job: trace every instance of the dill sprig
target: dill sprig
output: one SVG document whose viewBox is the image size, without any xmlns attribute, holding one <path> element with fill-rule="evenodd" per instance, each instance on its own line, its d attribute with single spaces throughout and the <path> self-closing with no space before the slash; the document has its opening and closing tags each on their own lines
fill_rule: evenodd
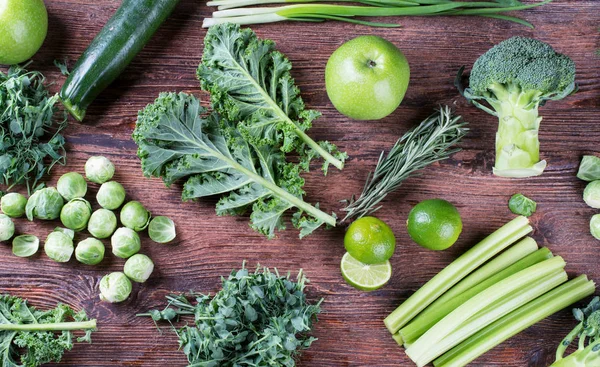
<svg viewBox="0 0 600 367">
<path fill-rule="evenodd" d="M 352 198 L 344 201 L 347 205 L 341 210 L 348 212 L 341 222 L 345 222 L 350 219 L 357 219 L 374 212 L 380 208 L 379 204 L 387 195 L 400 187 L 404 180 L 417 171 L 437 161 L 444 160 L 461 149 L 452 147 L 457 144 L 468 131 L 467 123 L 462 120 L 461 116 L 454 116 L 449 106 L 444 106 L 408 132 L 397 141 L 386 157 L 383 151 L 379 158 L 375 171 L 370 173 L 359 199 Z"/>
<path fill-rule="evenodd" d="M 66 114 L 62 115 L 61 119 L 55 118 L 58 111 L 55 103 L 59 100 L 57 95 L 51 96 L 44 85 L 45 77 L 38 71 L 27 71 L 24 66 L 14 65 L 9 68 L 7 74 L 0 72 L 0 183 L 6 185 L 9 189 L 16 185 L 25 184 L 29 192 L 34 191 L 39 181 L 56 163 L 65 164 L 64 138 L 59 132 L 67 126 Z"/>
</svg>

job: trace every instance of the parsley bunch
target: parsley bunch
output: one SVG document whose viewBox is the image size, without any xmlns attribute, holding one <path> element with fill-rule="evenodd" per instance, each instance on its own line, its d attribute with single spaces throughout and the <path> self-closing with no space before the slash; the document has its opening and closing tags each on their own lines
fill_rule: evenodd
<svg viewBox="0 0 600 367">
<path fill-rule="evenodd" d="M 51 96 L 44 85 L 45 78 L 40 72 L 34 71 L 29 72 L 19 65 L 9 67 L 7 74 L 0 72 L 0 183 L 7 185 L 9 189 L 16 185 L 26 184 L 29 192 L 36 188 L 39 180 L 57 163 L 64 164 L 65 160 L 64 138 L 59 132 L 67 126 L 66 114 L 59 120 L 54 118 L 58 111 L 55 103 L 59 100 L 57 95 Z"/>
<path fill-rule="evenodd" d="M 190 366 L 216 367 L 251 366 L 295 366 L 295 361 L 300 349 L 308 348 L 316 339 L 305 334 L 311 330 L 313 322 L 320 311 L 321 300 L 316 304 L 309 304 L 304 293 L 305 286 L 308 281 L 300 271 L 296 281 L 290 280 L 290 275 L 280 276 L 275 268 L 275 274 L 266 268 L 257 268 L 252 274 L 245 267 L 231 273 L 228 278 L 222 280 L 222 289 L 212 299 L 209 295 L 193 294 L 197 304 L 192 304 L 185 295 L 172 295 L 167 297 L 169 303 L 163 311 L 153 310 L 137 316 L 150 316 L 155 321 L 165 320 L 171 322 L 175 320 L 181 315 L 195 315 L 195 325 L 185 326 L 177 331 L 181 349 L 186 353 Z"/>
</svg>

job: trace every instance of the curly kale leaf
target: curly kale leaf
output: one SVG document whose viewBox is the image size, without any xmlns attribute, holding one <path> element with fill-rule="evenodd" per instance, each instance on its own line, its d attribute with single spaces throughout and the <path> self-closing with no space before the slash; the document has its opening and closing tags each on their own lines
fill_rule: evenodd
<svg viewBox="0 0 600 367">
<path fill-rule="evenodd" d="M 250 211 L 251 227 L 270 238 L 274 237 L 275 231 L 285 228 L 283 216 L 287 210 L 295 207 L 311 216 L 318 225 L 313 225 L 313 230 L 324 223 L 335 226 L 335 218 L 302 200 L 304 180 L 300 176 L 300 166 L 288 163 L 283 152 L 272 145 L 257 145 L 238 130 L 235 125 L 215 112 L 209 114 L 196 97 L 186 94 L 162 93 L 157 100 L 139 113 L 137 125 L 133 137 L 138 145 L 138 155 L 142 160 L 143 173 L 147 176 L 162 177 L 167 186 L 180 179 L 186 179 L 182 196 L 185 201 L 215 195 L 222 195 L 217 205 L 217 215 L 235 215 Z"/>
<path fill-rule="evenodd" d="M 305 133 L 312 125 L 312 121 L 321 115 L 318 111 L 306 109 L 298 88 L 290 73 L 292 66 L 289 60 L 281 53 L 275 50 L 274 41 L 259 39 L 251 29 L 240 29 L 239 25 L 226 24 L 212 27 L 208 30 L 202 62 L 199 66 L 197 74 L 201 82 L 202 88 L 210 92 L 212 103 L 216 111 L 229 120 L 237 123 L 239 131 L 253 145 L 267 145 L 274 146 L 285 152 L 295 151 L 306 161 L 319 156 L 324 159 L 325 174 L 330 163 L 342 170 L 346 154 L 339 152 L 336 146 L 330 143 L 316 143 Z M 302 166 L 308 170 L 308 163 Z"/>
</svg>

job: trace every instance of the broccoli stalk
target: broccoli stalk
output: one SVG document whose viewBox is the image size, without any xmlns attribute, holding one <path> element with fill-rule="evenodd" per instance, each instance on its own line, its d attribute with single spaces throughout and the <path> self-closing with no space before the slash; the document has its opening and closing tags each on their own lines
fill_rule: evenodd
<svg viewBox="0 0 600 367">
<path fill-rule="evenodd" d="M 474 64 L 470 75 L 469 88 L 462 88 L 461 79 L 464 67 L 460 69 L 456 80 L 456 84 L 461 94 L 476 106 L 499 119 L 499 124 L 496 136 L 496 159 L 493 171 L 495 175 L 506 177 L 527 177 L 540 175 L 546 167 L 546 160 L 540 161 L 538 132 L 542 118 L 537 110 L 549 100 L 559 100 L 576 91 L 575 78 L 575 65 L 569 57 L 555 52 L 550 45 L 534 39 L 522 37 L 513 37 L 498 44 L 479 57 Z M 480 100 L 487 101 L 487 105 L 481 104 Z"/>
<path fill-rule="evenodd" d="M 575 318 L 579 323 L 562 341 L 558 347 L 556 353 L 556 360 L 550 367 L 589 367 L 600 366 L 600 297 L 594 297 L 590 303 L 583 309 L 573 308 L 573 314 Z M 564 355 L 568 347 L 578 337 L 578 349 L 574 352 L 566 357 Z M 589 344 L 585 346 L 586 340 L 589 340 Z"/>
</svg>

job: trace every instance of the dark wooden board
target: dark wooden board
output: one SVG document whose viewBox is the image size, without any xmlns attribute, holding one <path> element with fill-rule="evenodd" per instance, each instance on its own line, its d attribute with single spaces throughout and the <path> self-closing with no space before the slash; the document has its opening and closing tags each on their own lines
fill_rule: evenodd
<svg viewBox="0 0 600 367">
<path fill-rule="evenodd" d="M 502 21 L 478 18 L 402 18 L 400 29 L 377 29 L 333 22 L 320 24 L 286 23 L 253 26 L 259 36 L 275 40 L 294 65 L 293 73 L 308 107 L 324 112 L 309 132 L 313 138 L 331 140 L 352 157 L 342 172 L 333 169 L 326 178 L 316 168 L 306 176 L 307 199 L 329 210 L 339 211 L 339 201 L 359 192 L 380 151 L 390 148 L 396 139 L 430 113 L 439 104 L 452 104 L 471 124 L 471 132 L 461 145 L 464 151 L 447 160 L 423 170 L 420 176 L 409 179 L 397 192 L 387 198 L 378 216 L 389 223 L 397 235 L 399 245 L 392 260 L 394 275 L 387 287 L 372 293 L 362 293 L 345 284 L 340 275 L 339 262 L 343 252 L 343 228 L 320 231 L 301 241 L 293 229 L 281 232 L 276 240 L 268 241 L 248 227 L 247 218 L 217 217 L 214 213 L 215 200 L 181 203 L 181 187 L 165 188 L 160 180 L 143 178 L 131 134 L 138 110 L 154 100 L 160 91 L 186 91 L 208 98 L 200 89 L 194 75 L 203 50 L 202 19 L 212 12 L 202 1 L 184 0 L 123 75 L 94 102 L 84 123 L 72 122 L 66 132 L 68 143 L 68 166 L 55 168 L 48 180 L 52 186 L 61 174 L 73 170 L 81 172 L 88 156 L 104 154 L 118 166 L 116 178 L 126 187 L 129 199 L 141 200 L 153 213 L 172 217 L 177 224 L 179 236 L 174 246 L 153 244 L 143 235 L 143 252 L 155 259 L 156 271 L 146 284 L 136 285 L 129 301 L 113 305 L 98 300 L 98 282 L 105 273 L 122 270 L 123 260 L 108 256 L 99 266 L 91 267 L 76 263 L 57 264 L 42 254 L 26 260 L 12 256 L 9 244 L 0 245 L 0 291 L 26 297 L 34 306 L 51 307 L 60 301 L 84 309 L 100 323 L 92 345 L 76 345 L 60 365 L 85 367 L 132 366 L 185 366 L 185 357 L 177 348 L 177 339 L 167 330 L 161 336 L 149 319 L 135 318 L 136 313 L 164 305 L 164 296 L 170 292 L 197 291 L 214 292 L 219 289 L 220 277 L 247 260 L 250 267 L 258 263 L 284 271 L 303 269 L 311 280 L 309 291 L 311 299 L 325 297 L 323 312 L 313 334 L 320 339 L 300 358 L 299 366 L 407 366 L 412 365 L 384 327 L 381 320 L 399 304 L 458 255 L 513 217 L 505 203 L 514 192 L 523 192 L 538 201 L 538 211 L 532 218 L 535 240 L 567 259 L 569 274 L 585 274 L 600 281 L 600 243 L 588 233 L 588 219 L 596 212 L 582 201 L 583 182 L 574 177 L 582 154 L 599 153 L 600 129 L 600 58 L 594 54 L 600 46 L 600 0 L 559 1 L 520 14 L 537 26 L 535 30 Z M 548 42 L 573 58 L 577 65 L 578 94 L 542 107 L 541 152 L 550 165 L 542 177 L 509 180 L 492 176 L 496 119 L 467 104 L 452 85 L 458 67 L 469 64 L 494 44 L 513 35 L 532 36 Z M 337 113 L 326 96 L 323 71 L 329 55 L 345 41 L 363 34 L 381 35 L 394 43 L 405 52 L 412 68 L 411 85 L 400 108 L 384 120 L 367 122 L 353 121 Z M 64 80 L 52 61 L 67 59 L 70 67 L 121 2 L 114 0 L 46 0 L 50 18 L 49 36 L 30 67 L 44 72 L 57 91 Z M 545 366 L 551 362 L 557 342 L 575 325 L 569 310 L 564 310 L 522 333 L 478 359 L 473 366 Z M 404 224 L 410 207 L 423 199 L 441 197 L 456 204 L 463 218 L 464 230 L 457 244 L 446 252 L 426 251 L 409 240 Z M 31 223 L 19 219 L 17 229 L 44 238 L 57 223 Z M 91 199 L 98 186 L 91 185 Z"/>
</svg>

